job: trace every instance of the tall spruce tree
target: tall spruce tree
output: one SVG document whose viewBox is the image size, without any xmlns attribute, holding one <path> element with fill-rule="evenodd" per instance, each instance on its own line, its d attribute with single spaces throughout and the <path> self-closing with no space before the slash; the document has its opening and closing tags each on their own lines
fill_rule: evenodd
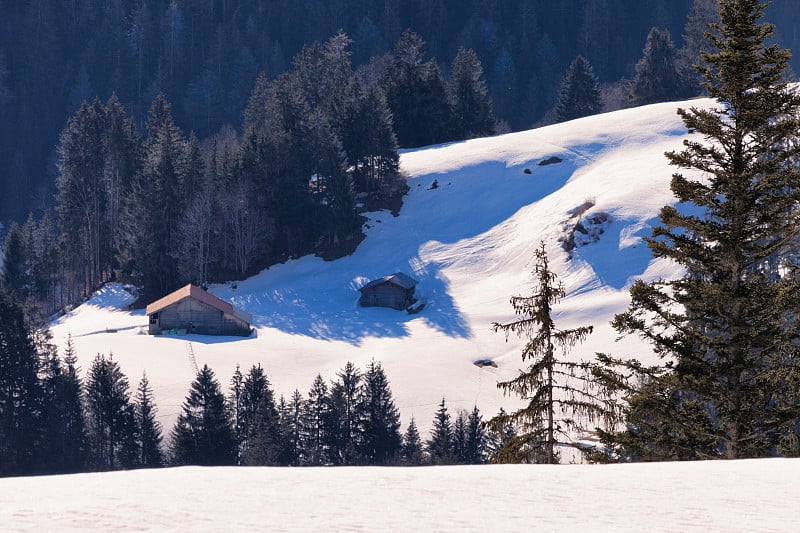
<svg viewBox="0 0 800 533">
<path fill-rule="evenodd" d="M 558 123 L 595 114 L 601 112 L 602 104 L 598 81 L 587 59 L 580 55 L 572 61 L 565 74 L 558 97 L 556 105 L 556 116 Z"/>
<path fill-rule="evenodd" d="M 638 281 L 631 287 L 631 307 L 614 319 L 613 326 L 623 334 L 637 334 L 650 342 L 663 363 L 648 368 L 635 361 L 605 359 L 612 370 L 635 371 L 637 382 L 611 381 L 627 396 L 627 430 L 603 437 L 623 458 L 646 459 L 742 458 L 772 455 L 781 440 L 797 434 L 800 400 L 797 393 L 800 376 L 800 359 L 796 340 L 800 331 L 797 255 L 789 249 L 800 227 L 800 175 L 797 170 L 800 97 L 783 79 L 790 52 L 766 44 L 774 30 L 771 24 L 761 22 L 766 4 L 758 0 L 721 0 L 720 21 L 710 36 L 715 52 L 703 55 L 707 67 L 700 67 L 706 91 L 718 102 L 713 107 L 678 110 L 686 126 L 703 138 L 684 141 L 684 150 L 666 154 L 672 166 L 701 172 L 705 179 L 675 173 L 671 186 L 676 200 L 693 208 L 663 207 L 660 222 L 647 242 L 655 257 L 670 259 L 685 268 L 685 274 L 676 280 Z"/>
<path fill-rule="evenodd" d="M 330 391 L 332 424 L 331 455 L 332 461 L 337 464 L 353 464 L 357 461 L 360 438 L 359 425 L 359 407 L 362 375 L 352 362 L 347 362 L 345 366 L 337 375 L 337 379 L 332 385 Z"/>
<path fill-rule="evenodd" d="M 448 91 L 453 117 L 452 136 L 458 139 L 464 139 L 487 136 L 494 133 L 495 124 L 491 102 L 483 75 L 483 68 L 474 50 L 460 47 L 453 62 L 448 87 Z"/>
<path fill-rule="evenodd" d="M 281 440 L 278 415 L 274 394 L 263 368 L 259 365 L 252 366 L 243 382 L 240 405 L 240 430 L 243 438 L 242 455 L 241 460 L 247 464 L 275 465 L 279 463 L 281 451 Z"/>
<path fill-rule="evenodd" d="M 451 464 L 455 462 L 453 425 L 445 403 L 445 398 L 443 398 L 435 415 L 430 438 L 426 443 L 426 449 L 430 463 L 438 465 Z"/>
<path fill-rule="evenodd" d="M 225 399 L 215 373 L 205 364 L 192 383 L 180 414 L 173 429 L 171 449 L 171 462 L 175 464 L 189 464 L 209 466 L 235 465 L 236 458 L 235 441 L 230 418 L 225 405 Z"/>
<path fill-rule="evenodd" d="M 139 431 L 139 450 L 140 454 L 138 464 L 144 467 L 158 467 L 164 464 L 164 455 L 161 448 L 162 440 L 162 429 L 161 424 L 157 419 L 157 409 L 153 400 L 153 394 L 147 377 L 144 372 L 142 378 L 139 383 L 134 400 L 136 420 Z"/>
<path fill-rule="evenodd" d="M 0 289 L 0 476 L 32 474 L 36 472 L 39 468 L 42 433 L 43 393 L 37 374 L 39 370 L 39 358 L 34 341 L 32 332 L 26 322 L 22 308 L 8 292 Z"/>
<path fill-rule="evenodd" d="M 360 449 L 363 460 L 369 464 L 386 464 L 396 459 L 402 445 L 399 414 L 394 402 L 388 380 L 381 364 L 372 360 L 363 376 L 362 387 L 362 401 L 360 407 L 360 420 L 361 436 Z"/>
<path fill-rule="evenodd" d="M 530 362 L 526 370 L 521 370 L 516 378 L 497 384 L 505 393 L 516 395 L 526 402 L 525 406 L 507 415 L 497 415 L 488 422 L 489 426 L 500 433 L 509 423 L 519 429 L 518 433 L 506 443 L 494 459 L 499 462 L 529 462 L 553 464 L 559 462 L 558 445 L 574 445 L 576 434 L 596 420 L 613 416 L 614 410 L 595 393 L 590 363 L 568 360 L 569 352 L 592 332 L 593 326 L 583 326 L 571 329 L 558 329 L 552 317 L 554 304 L 565 296 L 565 290 L 550 267 L 544 241 L 535 252 L 535 272 L 536 284 L 532 296 L 516 296 L 511 298 L 511 304 L 518 318 L 508 323 L 494 323 L 494 331 L 503 331 L 507 338 L 512 333 L 527 339 L 522 351 L 522 360 Z"/>
<path fill-rule="evenodd" d="M 304 446 L 308 465 L 323 465 L 328 463 L 330 435 L 332 429 L 330 424 L 332 411 L 330 399 L 327 386 L 321 375 L 317 375 L 309 391 L 307 399 L 304 404 L 303 420 L 304 434 Z"/>
<path fill-rule="evenodd" d="M 684 96 L 687 92 L 686 83 L 679 72 L 677 62 L 677 54 L 668 31 L 653 27 L 648 34 L 642 57 L 636 65 L 636 74 L 632 83 L 630 99 L 634 105 L 642 105 L 666 101 Z"/>
<path fill-rule="evenodd" d="M 418 466 L 423 464 L 425 460 L 423 444 L 413 416 L 403 436 L 401 457 L 403 464 L 410 466 Z"/>
<path fill-rule="evenodd" d="M 137 464 L 138 449 L 136 424 L 133 406 L 130 401 L 129 382 L 112 356 L 107 357 L 102 354 L 97 354 L 88 371 L 85 386 L 85 401 L 90 443 L 95 467 L 102 470 L 133 466 Z"/>
</svg>

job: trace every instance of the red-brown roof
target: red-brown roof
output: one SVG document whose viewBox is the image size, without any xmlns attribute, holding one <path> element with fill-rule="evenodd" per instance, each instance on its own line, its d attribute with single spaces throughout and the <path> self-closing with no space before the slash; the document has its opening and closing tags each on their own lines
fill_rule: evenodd
<svg viewBox="0 0 800 533">
<path fill-rule="evenodd" d="M 227 314 L 237 316 L 244 313 L 239 312 L 229 303 L 216 297 L 200 287 L 188 283 L 187 285 L 169 294 L 147 306 L 146 313 L 148 315 L 159 311 L 186 298 L 191 297 Z"/>
</svg>

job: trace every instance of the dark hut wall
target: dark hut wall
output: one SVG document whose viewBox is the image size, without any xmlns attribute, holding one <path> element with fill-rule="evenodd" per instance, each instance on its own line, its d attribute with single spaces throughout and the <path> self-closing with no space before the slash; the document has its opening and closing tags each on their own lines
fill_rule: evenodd
<svg viewBox="0 0 800 533">
<path fill-rule="evenodd" d="M 162 330 L 173 329 L 185 329 L 189 332 L 218 335 L 223 334 L 224 323 L 223 312 L 192 298 L 187 298 L 165 308 L 159 311 L 159 325 Z"/>
<path fill-rule="evenodd" d="M 362 300 L 362 305 L 367 306 L 383 306 L 392 307 L 396 309 L 400 309 L 405 308 L 408 304 L 408 296 L 406 290 L 396 285 L 389 283 L 384 283 L 365 289 Z"/>
</svg>

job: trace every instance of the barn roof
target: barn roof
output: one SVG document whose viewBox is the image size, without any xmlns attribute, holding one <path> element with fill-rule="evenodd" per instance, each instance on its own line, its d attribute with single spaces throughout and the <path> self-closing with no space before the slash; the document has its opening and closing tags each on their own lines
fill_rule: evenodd
<svg viewBox="0 0 800 533">
<path fill-rule="evenodd" d="M 226 314 L 234 316 L 248 323 L 252 323 L 252 315 L 236 308 L 229 303 L 213 295 L 201 288 L 190 283 L 179 289 L 148 305 L 146 309 L 146 314 L 150 315 L 178 302 L 186 298 L 190 297 L 202 302 Z"/>
<path fill-rule="evenodd" d="M 400 272 L 374 280 L 360 288 L 361 291 L 381 284 L 388 283 L 395 285 L 407 290 L 412 289 L 417 285 L 417 281 L 407 275 Z"/>
</svg>

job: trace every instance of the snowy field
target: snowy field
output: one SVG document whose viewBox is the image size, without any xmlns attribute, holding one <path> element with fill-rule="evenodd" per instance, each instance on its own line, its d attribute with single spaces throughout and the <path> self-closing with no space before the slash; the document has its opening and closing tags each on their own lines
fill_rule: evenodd
<svg viewBox="0 0 800 533">
<path fill-rule="evenodd" d="M 54 339 L 62 347 L 68 334 L 73 337 L 84 372 L 97 352 L 114 355 L 134 387 L 146 370 L 167 436 L 195 375 L 192 353 L 198 365 L 209 364 L 226 390 L 237 363 L 245 373 L 252 364 L 261 363 L 278 395 L 290 396 L 295 388 L 305 395 L 318 372 L 330 380 L 349 360 L 363 370 L 372 358 L 384 364 L 404 425 L 414 416 L 424 436 L 443 396 L 451 413 L 477 405 L 486 418 L 516 403 L 497 390 L 496 382 L 514 376 L 520 366 L 520 340 L 492 332 L 491 322 L 513 319 L 509 297 L 531 291 L 533 250 L 545 240 L 553 268 L 565 282 L 568 296 L 555 311 L 559 327 L 594 324 L 595 332 L 572 356 L 589 359 L 598 351 L 647 357 L 651 350 L 634 338 L 617 342 L 608 320 L 626 307 L 631 279 L 675 275 L 675 266 L 653 261 L 640 237 L 647 234 L 661 206 L 673 200 L 668 187 L 672 171 L 663 153 L 680 147 L 686 131 L 676 114 L 678 105 L 709 105 L 707 99 L 689 102 L 660 104 L 581 119 L 534 130 L 407 151 L 401 155 L 401 168 L 409 177 L 410 192 L 398 218 L 387 212 L 370 213 L 364 241 L 352 255 L 329 263 L 311 256 L 278 265 L 236 285 L 211 286 L 211 292 L 253 314 L 256 333 L 249 338 L 148 336 L 145 312 L 125 310 L 133 298 L 117 285 L 108 285 L 93 298 L 53 324 Z M 383 308 L 359 308 L 359 288 L 370 280 L 400 271 L 418 279 L 417 295 L 427 306 L 417 316 Z M 569 254 L 559 246 L 579 220 L 600 240 L 574 233 L 586 243 Z M 477 368 L 472 361 L 493 358 L 499 368 Z M 542 166 L 537 163 L 554 156 L 563 162 Z M 608 220 L 593 226 L 591 220 L 597 215 Z"/>
<path fill-rule="evenodd" d="M 620 465 L 555 465 L 392 468 L 362 467 L 322 468 L 211 468 L 191 467 L 98 474 L 0 479 L 0 528 L 4 531 L 281 531 L 377 531 L 526 532 L 530 531 L 573 532 L 796 532 L 800 519 L 800 460 L 764 459 L 756 460 Z"/>
</svg>

